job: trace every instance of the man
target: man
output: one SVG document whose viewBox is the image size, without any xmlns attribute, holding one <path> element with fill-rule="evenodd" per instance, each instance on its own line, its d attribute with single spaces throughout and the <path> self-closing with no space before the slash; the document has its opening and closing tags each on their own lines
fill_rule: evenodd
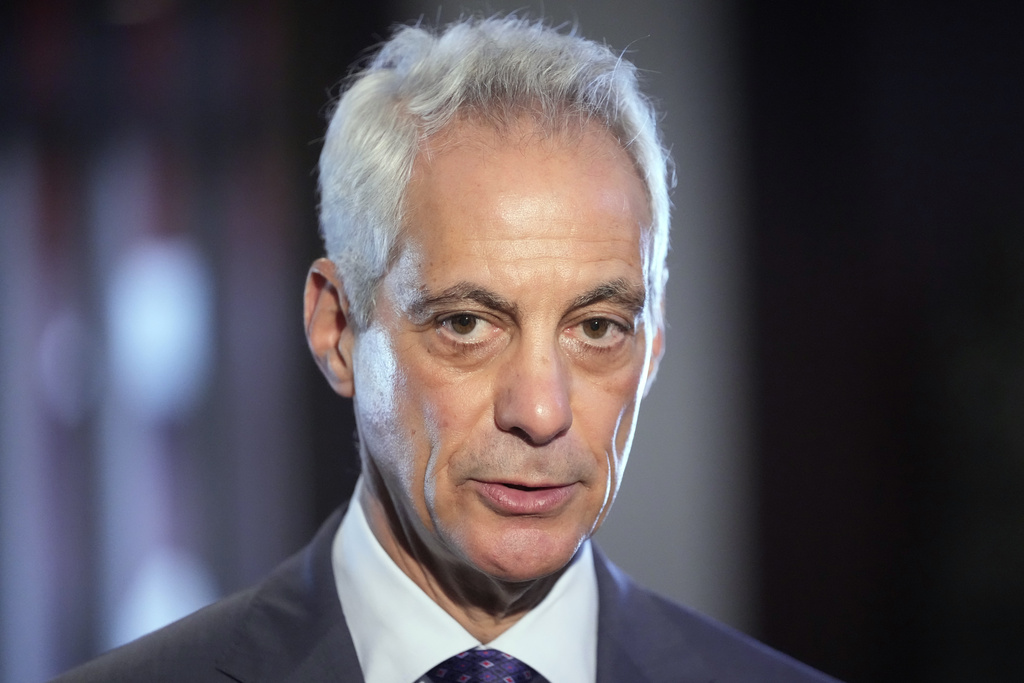
<svg viewBox="0 0 1024 683">
<path fill-rule="evenodd" d="M 321 224 L 329 258 L 315 262 L 306 283 L 304 317 L 311 353 L 336 393 L 353 399 L 363 471 L 352 501 L 328 521 L 311 545 L 262 583 L 70 673 L 64 681 L 366 681 L 373 683 L 456 680 L 584 682 L 653 681 L 824 681 L 828 678 L 714 622 L 638 588 L 588 543 L 611 507 L 627 460 L 640 401 L 655 374 L 663 346 L 662 304 L 668 224 L 667 168 L 652 109 L 638 90 L 633 67 L 603 46 L 516 18 L 460 21 L 436 36 L 420 28 L 401 28 L 351 84 L 332 116 L 320 162 Z"/>
</svg>

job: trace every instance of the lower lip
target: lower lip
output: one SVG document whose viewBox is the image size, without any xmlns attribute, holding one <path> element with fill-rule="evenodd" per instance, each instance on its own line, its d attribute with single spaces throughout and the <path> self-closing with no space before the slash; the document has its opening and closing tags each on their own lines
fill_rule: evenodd
<svg viewBox="0 0 1024 683">
<path fill-rule="evenodd" d="M 574 492 L 575 484 L 526 490 L 493 483 L 477 482 L 477 488 L 485 503 L 499 513 L 511 515 L 535 515 L 550 514 L 556 511 L 568 501 Z"/>
</svg>

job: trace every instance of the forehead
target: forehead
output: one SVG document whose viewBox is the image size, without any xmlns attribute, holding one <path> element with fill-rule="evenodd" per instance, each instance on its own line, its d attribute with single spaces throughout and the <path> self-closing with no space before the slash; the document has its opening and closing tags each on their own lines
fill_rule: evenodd
<svg viewBox="0 0 1024 683">
<path fill-rule="evenodd" d="M 642 241 L 651 221 L 646 192 L 629 156 L 601 124 L 581 122 L 553 133 L 526 119 L 499 128 L 471 121 L 461 121 L 429 140 L 415 162 L 405 201 L 401 252 L 431 253 L 469 268 L 499 261 L 507 267 L 517 261 L 536 262 L 538 258 L 625 261 L 643 270 L 646 253 Z"/>
<path fill-rule="evenodd" d="M 646 192 L 631 158 L 611 132 L 601 123 L 572 115 L 550 120 L 527 112 L 519 114 L 510 113 L 491 117 L 471 114 L 457 120 L 438 133 L 425 139 L 416 157 L 410 182 L 411 188 L 426 181 L 449 180 L 467 180 L 452 177 L 446 171 L 464 168 L 467 163 L 492 168 L 507 166 L 513 160 L 535 172 L 543 172 L 545 166 L 554 167 L 560 162 L 582 162 L 590 171 L 580 178 L 581 183 L 588 183 L 597 174 L 614 168 L 618 179 L 630 185 L 639 184 L 642 192 Z"/>
</svg>

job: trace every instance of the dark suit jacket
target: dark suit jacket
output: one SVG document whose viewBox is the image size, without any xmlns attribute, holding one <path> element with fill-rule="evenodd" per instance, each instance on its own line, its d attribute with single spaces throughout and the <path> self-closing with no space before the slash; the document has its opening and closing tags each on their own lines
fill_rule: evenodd
<svg viewBox="0 0 1024 683">
<path fill-rule="evenodd" d="M 295 683 L 363 683 L 362 674 L 337 595 L 331 561 L 332 540 L 344 512 L 341 508 L 323 524 L 311 544 L 276 569 L 263 583 L 203 609 L 171 625 L 117 649 L 54 680 L 60 683 L 107 683 L 129 681 L 152 683 L 188 682 Z M 731 629 L 638 587 L 595 548 L 594 556 L 599 590 L 598 683 L 695 683 L 768 682 L 821 683 L 833 680 Z"/>
</svg>

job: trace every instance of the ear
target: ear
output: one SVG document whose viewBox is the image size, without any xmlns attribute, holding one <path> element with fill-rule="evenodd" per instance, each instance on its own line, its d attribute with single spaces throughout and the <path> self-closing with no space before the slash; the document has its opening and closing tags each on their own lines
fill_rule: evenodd
<svg viewBox="0 0 1024 683">
<path fill-rule="evenodd" d="M 320 258 L 313 263 L 307 276 L 304 295 L 304 324 L 308 344 L 315 361 L 335 392 L 342 396 L 351 398 L 354 394 L 352 359 L 355 337 L 353 326 L 349 314 L 349 304 L 341 281 L 332 262 L 325 258 Z"/>
</svg>

